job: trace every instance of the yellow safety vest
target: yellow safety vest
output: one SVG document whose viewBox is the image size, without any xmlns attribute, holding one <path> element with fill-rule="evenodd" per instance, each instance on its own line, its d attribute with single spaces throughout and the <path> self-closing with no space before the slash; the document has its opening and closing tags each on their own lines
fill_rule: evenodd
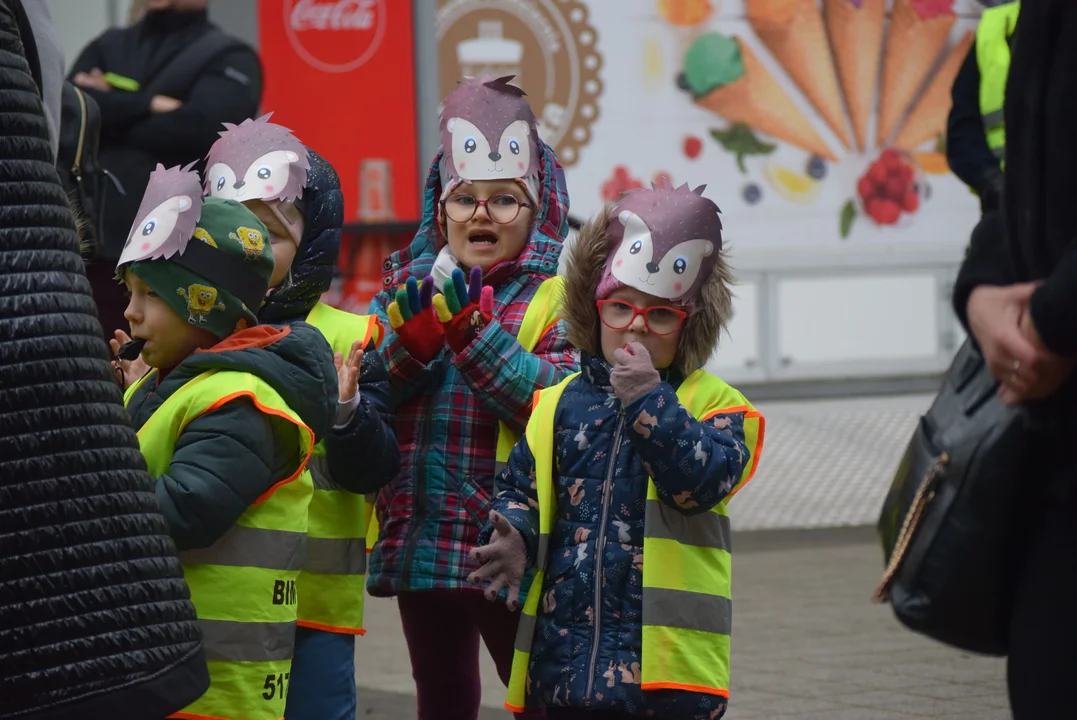
<svg viewBox="0 0 1077 720">
<path fill-rule="evenodd" d="M 250 373 L 214 369 L 192 379 L 164 402 L 136 433 L 151 476 L 168 473 L 177 440 L 190 421 L 237 398 L 247 397 L 263 412 L 291 422 L 296 428 L 296 442 L 302 450 L 302 463 L 294 475 L 276 484 L 244 512 L 235 525 L 210 547 L 179 552 L 179 557 L 198 617 L 211 681 L 209 690 L 199 699 L 171 717 L 193 720 L 281 720 L 284 715 L 297 619 L 297 580 L 303 561 L 307 528 L 307 507 L 312 494 L 312 480 L 305 467 L 314 446 L 314 435 L 271 385 Z M 154 370 L 126 392 L 125 403 L 146 379 L 156 374 Z"/>
<path fill-rule="evenodd" d="M 366 538 L 371 509 L 363 495 L 350 492 L 340 487 L 329 475 L 324 439 L 316 445 L 309 465 L 314 485 L 314 493 L 309 508 L 308 539 L 305 563 L 299 577 L 298 625 L 306 627 L 344 634 L 366 634 L 363 625 L 367 555 Z M 354 341 L 361 340 L 364 349 L 371 340 L 376 346 L 380 341 L 382 328 L 376 317 L 355 315 L 318 302 L 305 320 L 322 333 L 334 351 L 347 356 Z"/>
<path fill-rule="evenodd" d="M 688 516 L 660 502 L 653 480 L 648 483 L 645 517 L 643 567 L 642 690 L 672 689 L 718 695 L 728 698 L 731 618 L 731 534 L 727 506 L 729 499 L 747 483 L 755 472 L 763 446 L 765 419 L 741 394 L 723 381 L 701 369 L 689 375 L 677 390 L 678 399 L 693 417 L 706 421 L 719 414 L 744 413 L 745 442 L 752 455 L 732 493 L 708 512 Z M 560 384 L 539 393 L 525 435 L 535 461 L 535 477 L 539 511 L 539 534 L 534 587 L 542 587 L 551 534 L 558 515 L 554 474 L 554 437 L 557 406 L 564 390 L 575 375 Z M 518 713 L 524 710 L 530 655 L 541 592 L 528 593 L 517 632 L 506 709 Z"/>
<path fill-rule="evenodd" d="M 1020 10 L 1020 2 L 1012 2 L 1005 5 L 983 10 L 976 35 L 976 57 L 980 74 L 979 105 L 989 147 L 1003 164 L 1005 160 L 1005 146 L 1004 105 L 1006 85 L 1011 59 L 1009 40 L 1015 30 Z"/>
<path fill-rule="evenodd" d="M 516 339 L 527 352 L 532 352 L 546 333 L 560 318 L 561 305 L 563 297 L 564 277 L 554 276 L 543 281 L 530 301 L 524 315 Z M 519 440 L 519 436 L 499 420 L 498 425 L 498 439 L 495 457 L 495 478 L 504 469 L 513 448 Z M 376 516 L 370 522 L 367 539 L 367 547 L 372 550 L 378 537 L 378 522 Z"/>
</svg>

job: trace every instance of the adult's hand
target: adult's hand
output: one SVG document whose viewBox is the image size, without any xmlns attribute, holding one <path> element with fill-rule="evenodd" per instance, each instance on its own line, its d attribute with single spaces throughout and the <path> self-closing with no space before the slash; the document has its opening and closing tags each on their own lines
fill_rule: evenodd
<svg viewBox="0 0 1077 720">
<path fill-rule="evenodd" d="M 1040 342 L 1028 314 L 1029 301 L 1039 283 L 1022 283 L 1005 287 L 979 286 L 970 295 L 967 307 L 970 330 L 978 343 L 992 375 L 1000 384 L 1000 395 L 1007 404 L 1017 404 L 1026 400 L 1045 397 L 1055 391 L 1072 370 L 1065 359 L 1050 352 Z"/>
<path fill-rule="evenodd" d="M 82 72 L 77 73 L 73 78 L 73 82 L 83 88 L 107 92 L 111 90 L 111 86 L 105 78 L 103 72 L 98 68 L 94 68 L 90 73 Z"/>
<path fill-rule="evenodd" d="M 174 111 L 182 107 L 182 102 L 172 97 L 164 95 L 154 95 L 151 99 L 150 109 L 153 114 L 161 114 Z"/>
</svg>

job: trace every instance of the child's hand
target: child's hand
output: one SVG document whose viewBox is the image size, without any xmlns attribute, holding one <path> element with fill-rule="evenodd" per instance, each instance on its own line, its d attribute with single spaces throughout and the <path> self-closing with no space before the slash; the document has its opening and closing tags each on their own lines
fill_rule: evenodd
<svg viewBox="0 0 1077 720">
<path fill-rule="evenodd" d="M 429 278 L 420 284 L 414 277 L 409 277 L 405 285 L 398 288 L 395 301 L 388 306 L 387 311 L 391 326 L 397 334 L 404 346 L 413 357 L 424 365 L 434 360 L 444 343 L 444 331 L 431 307 L 434 285 L 433 280 Z"/>
<path fill-rule="evenodd" d="M 634 342 L 622 349 L 615 350 L 614 355 L 616 363 L 611 374 L 611 383 L 618 398 L 626 405 L 651 391 L 661 382 L 661 378 L 654 366 L 648 351 L 641 343 Z"/>
<path fill-rule="evenodd" d="M 493 313 L 493 288 L 483 285 L 482 268 L 476 267 L 471 270 L 469 284 L 465 279 L 463 271 L 458 268 L 453 271 L 452 280 L 445 288 L 443 295 L 439 295 L 433 299 L 438 318 L 442 324 L 447 344 L 455 353 L 462 353 L 477 333 L 491 321 Z"/>
<path fill-rule="evenodd" d="M 346 362 L 342 353 L 334 353 L 334 360 L 335 366 L 338 373 L 339 404 L 349 404 L 356 395 L 360 373 L 361 363 L 364 353 L 362 346 L 362 341 L 355 341 L 351 347 Z"/>
<path fill-rule="evenodd" d="M 496 512 L 491 512 L 490 520 L 494 528 L 489 544 L 473 549 L 469 554 L 472 559 L 480 562 L 483 566 L 468 576 L 468 582 L 477 585 L 489 579 L 489 584 L 485 591 L 485 597 L 491 601 L 496 600 L 499 591 L 503 588 L 508 588 L 507 606 L 510 611 L 515 609 L 518 601 L 520 585 L 526 568 L 527 557 L 524 539 L 505 517 Z"/>
<path fill-rule="evenodd" d="M 122 386 L 125 390 L 145 375 L 150 369 L 140 356 L 130 361 L 116 358 L 111 362 L 118 379 L 122 378 Z M 113 339 L 108 342 L 115 358 L 118 354 L 121 346 L 131 341 L 130 335 L 121 330 L 115 330 Z"/>
</svg>

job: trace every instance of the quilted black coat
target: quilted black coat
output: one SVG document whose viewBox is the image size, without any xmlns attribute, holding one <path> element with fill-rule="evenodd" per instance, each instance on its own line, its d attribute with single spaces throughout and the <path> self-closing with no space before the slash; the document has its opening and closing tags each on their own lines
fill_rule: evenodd
<svg viewBox="0 0 1077 720">
<path fill-rule="evenodd" d="M 20 38 L 30 32 L 17 0 L 0 0 L 0 719 L 41 720 L 84 718 L 159 720 L 199 698 L 209 683 L 192 604 L 133 431 L 129 428 L 84 272 L 73 220 L 53 166 L 47 125 Z"/>
</svg>

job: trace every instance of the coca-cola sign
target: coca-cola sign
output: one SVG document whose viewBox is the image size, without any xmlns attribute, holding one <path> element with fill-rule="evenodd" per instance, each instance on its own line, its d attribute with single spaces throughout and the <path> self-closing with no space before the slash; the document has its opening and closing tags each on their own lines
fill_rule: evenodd
<svg viewBox="0 0 1077 720">
<path fill-rule="evenodd" d="M 385 33 L 387 14 L 385 0 L 284 0 L 284 29 L 297 55 L 314 68 L 327 73 L 345 73 L 360 67 L 377 52 Z"/>
</svg>

